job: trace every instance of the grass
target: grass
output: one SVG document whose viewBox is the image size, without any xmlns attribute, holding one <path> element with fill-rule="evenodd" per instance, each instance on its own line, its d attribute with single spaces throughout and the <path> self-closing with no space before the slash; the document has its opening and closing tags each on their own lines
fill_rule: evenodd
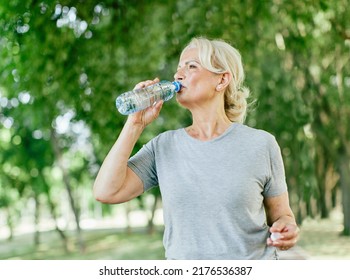
<svg viewBox="0 0 350 280">
<path fill-rule="evenodd" d="M 342 215 L 338 212 L 334 212 L 329 219 L 312 219 L 314 220 L 309 219 L 305 220 L 301 226 L 301 233 L 298 245 L 306 252 L 310 259 L 343 259 L 350 260 L 350 236 L 342 236 L 343 227 L 342 222 Z"/>
<path fill-rule="evenodd" d="M 67 260 L 82 259 L 89 260 L 108 259 L 112 260 L 121 259 L 134 260 L 136 259 L 141 260 L 164 259 L 164 251 L 162 243 L 162 233 L 160 229 L 152 235 L 147 235 L 143 229 L 134 229 L 133 233 L 129 234 L 119 229 L 100 229 L 96 230 L 87 230 L 83 231 L 83 236 L 85 243 L 85 251 L 81 254 L 77 249 L 77 244 L 74 232 L 67 232 L 69 239 L 70 252 L 67 254 L 63 248 L 62 242 L 56 232 L 50 231 L 41 233 L 41 242 L 36 248 L 33 244 L 34 236 L 30 234 L 15 236 L 12 241 L 4 240 L 0 240 L 0 259 L 45 260 L 45 259 L 56 260 L 54 259 Z M 324 220 L 305 220 L 301 226 L 301 233 L 298 245 L 307 255 L 309 259 L 350 259 L 350 237 L 341 236 L 342 226 L 342 221 L 341 216 L 334 214 L 330 219 Z"/>
<path fill-rule="evenodd" d="M 15 260 L 19 259 L 24 260 L 81 260 L 125 259 L 127 260 L 140 259 L 164 259 L 164 251 L 162 243 L 162 234 L 158 232 L 152 235 L 147 234 L 142 230 L 136 230 L 131 234 L 115 229 L 101 229 L 97 230 L 87 230 L 83 231 L 83 237 L 85 244 L 85 251 L 81 253 L 78 249 L 75 232 L 68 232 L 70 252 L 67 253 L 64 249 L 63 243 L 56 232 L 52 231 L 42 233 L 41 238 L 42 241 L 36 248 L 33 244 L 34 236 L 31 234 L 16 236 L 12 241 L 0 240 L 0 259 L 6 259 Z"/>
</svg>

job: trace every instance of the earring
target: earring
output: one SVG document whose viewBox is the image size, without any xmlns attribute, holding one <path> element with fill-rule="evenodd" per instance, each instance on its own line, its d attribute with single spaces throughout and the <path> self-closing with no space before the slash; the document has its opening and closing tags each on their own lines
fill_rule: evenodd
<svg viewBox="0 0 350 280">
<path fill-rule="evenodd" d="M 216 88 L 217 91 L 220 91 L 221 89 L 221 85 L 218 85 Z"/>
</svg>

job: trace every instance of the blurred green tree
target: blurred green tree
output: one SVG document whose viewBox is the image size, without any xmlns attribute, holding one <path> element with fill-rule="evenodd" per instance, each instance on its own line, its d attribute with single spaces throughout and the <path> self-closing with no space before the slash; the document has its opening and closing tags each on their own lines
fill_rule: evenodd
<svg viewBox="0 0 350 280">
<path fill-rule="evenodd" d="M 116 0 L 88 1 L 10 0 L 0 2 L 0 208 L 7 213 L 9 227 L 14 231 L 19 209 L 34 199 L 38 218 L 43 200 L 55 222 L 57 230 L 68 249 L 66 238 L 57 221 L 61 214 L 61 194 L 66 193 L 75 221 L 82 251 L 84 246 L 80 231 L 81 213 L 98 207 L 91 197 L 91 186 L 100 164 L 115 140 L 125 120 L 115 109 L 114 102 L 117 95 L 133 87 L 138 81 L 153 78 L 172 79 L 181 49 L 195 35 L 228 40 L 241 51 L 246 71 L 246 82 L 252 91 L 251 100 L 255 100 L 247 119 L 247 125 L 268 130 L 275 135 L 282 149 L 293 208 L 300 223 L 306 216 L 326 218 L 335 206 L 342 204 L 344 216 L 344 234 L 350 235 L 350 134 L 349 130 L 350 108 L 350 34 L 348 0 L 334 1 L 228 1 L 208 0 L 199 2 L 182 0 L 158 1 L 130 1 Z M 160 132 L 184 126 L 190 122 L 190 115 L 173 101 L 168 101 L 158 120 L 145 131 L 134 151 Z M 159 199 L 158 191 L 146 195 L 154 195 Z M 152 222 L 154 209 L 149 214 Z M 336 200 L 340 193 L 342 201 Z M 153 208 L 158 204 L 155 198 Z"/>
</svg>

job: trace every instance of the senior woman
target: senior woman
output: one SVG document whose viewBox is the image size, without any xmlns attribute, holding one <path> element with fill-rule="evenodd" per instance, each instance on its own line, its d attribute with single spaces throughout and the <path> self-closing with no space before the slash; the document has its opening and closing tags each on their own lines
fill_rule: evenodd
<svg viewBox="0 0 350 280">
<path fill-rule="evenodd" d="M 297 240 L 299 230 L 290 207 L 282 157 L 279 147 L 274 137 L 265 131 L 249 127 L 243 124 L 246 113 L 249 90 L 243 86 L 244 74 L 240 53 L 229 44 L 221 40 L 211 40 L 204 38 L 194 38 L 182 51 L 174 78 L 182 84 L 181 90 L 176 95 L 177 102 L 191 112 L 192 124 L 187 127 L 163 132 L 143 146 L 134 156 L 130 157 L 135 144 L 146 127 L 159 116 L 163 101 L 159 102 L 152 107 L 130 115 L 117 140 L 106 157 L 97 176 L 94 186 L 94 194 L 97 200 L 106 203 L 121 203 L 131 200 L 153 187 L 159 185 L 163 203 L 165 230 L 163 240 L 167 259 L 278 259 L 278 249 L 286 250 L 294 246 Z M 140 82 L 135 88 L 143 88 L 159 81 L 159 79 Z M 272 232 L 277 238 L 270 238 Z"/>
</svg>

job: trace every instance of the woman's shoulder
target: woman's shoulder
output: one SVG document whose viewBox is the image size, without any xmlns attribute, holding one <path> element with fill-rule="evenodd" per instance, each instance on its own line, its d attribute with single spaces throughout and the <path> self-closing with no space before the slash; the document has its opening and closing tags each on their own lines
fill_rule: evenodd
<svg viewBox="0 0 350 280">
<path fill-rule="evenodd" d="M 251 127 L 247 125 L 243 124 L 238 125 L 238 130 L 240 134 L 240 137 L 244 138 L 247 141 L 268 145 L 270 145 L 276 143 L 276 139 L 274 135 L 271 133 L 263 129 Z"/>
<path fill-rule="evenodd" d="M 239 124 L 239 130 L 243 133 L 249 134 L 255 136 L 259 136 L 263 138 L 274 138 L 274 135 L 271 133 L 263 129 L 257 128 L 252 127 L 244 124 Z"/>
<path fill-rule="evenodd" d="M 164 142 L 170 143 L 172 141 L 176 140 L 181 136 L 183 132 L 183 128 L 179 128 L 181 129 L 169 130 L 162 132 L 152 139 L 151 142 L 161 143 Z"/>
</svg>

